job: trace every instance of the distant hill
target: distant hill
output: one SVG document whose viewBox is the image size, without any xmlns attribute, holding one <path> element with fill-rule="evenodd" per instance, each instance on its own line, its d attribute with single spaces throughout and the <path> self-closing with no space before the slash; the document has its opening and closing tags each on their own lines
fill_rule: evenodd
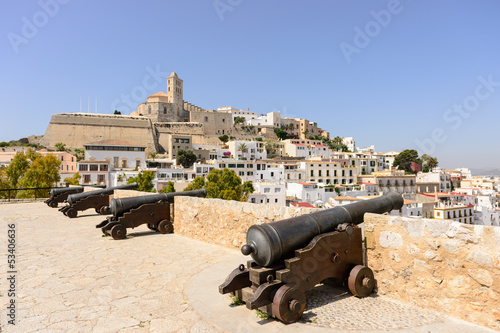
<svg viewBox="0 0 500 333">
<path fill-rule="evenodd" d="M 475 176 L 500 176 L 500 168 L 493 169 L 489 168 L 483 168 L 479 169 L 471 169 L 472 175 Z"/>
</svg>

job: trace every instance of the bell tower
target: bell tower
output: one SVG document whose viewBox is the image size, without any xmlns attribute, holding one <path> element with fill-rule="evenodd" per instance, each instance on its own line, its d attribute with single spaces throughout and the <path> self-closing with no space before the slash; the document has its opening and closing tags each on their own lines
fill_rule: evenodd
<svg viewBox="0 0 500 333">
<path fill-rule="evenodd" d="M 183 111 L 184 102 L 183 97 L 183 80 L 179 78 L 175 72 L 172 72 L 167 79 L 167 90 L 168 102 L 173 104 L 175 115 L 180 116 Z"/>
</svg>

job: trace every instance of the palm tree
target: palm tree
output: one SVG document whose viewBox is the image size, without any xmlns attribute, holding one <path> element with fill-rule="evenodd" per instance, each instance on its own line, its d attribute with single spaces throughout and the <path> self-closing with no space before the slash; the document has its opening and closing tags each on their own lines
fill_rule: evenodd
<svg viewBox="0 0 500 333">
<path fill-rule="evenodd" d="M 240 151 L 244 153 L 248 151 L 247 145 L 245 143 L 241 143 L 238 147 L 238 151 Z"/>
</svg>

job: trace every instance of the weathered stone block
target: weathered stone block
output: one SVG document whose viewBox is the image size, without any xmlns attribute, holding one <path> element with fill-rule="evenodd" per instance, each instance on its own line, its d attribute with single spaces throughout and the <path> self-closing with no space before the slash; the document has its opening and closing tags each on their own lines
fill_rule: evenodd
<svg viewBox="0 0 500 333">
<path fill-rule="evenodd" d="M 493 279 L 488 271 L 484 269 L 469 269 L 468 272 L 469 276 L 479 283 L 484 286 L 490 287 L 493 283 Z"/>
<path fill-rule="evenodd" d="M 480 251 L 473 251 L 468 255 L 466 260 L 472 262 L 473 262 L 479 265 L 486 266 L 492 266 L 492 263 L 491 256 L 487 253 Z"/>
<path fill-rule="evenodd" d="M 390 231 L 383 231 L 380 233 L 379 242 L 380 246 L 384 248 L 399 249 L 401 248 L 403 244 L 403 240 L 401 234 Z"/>
</svg>

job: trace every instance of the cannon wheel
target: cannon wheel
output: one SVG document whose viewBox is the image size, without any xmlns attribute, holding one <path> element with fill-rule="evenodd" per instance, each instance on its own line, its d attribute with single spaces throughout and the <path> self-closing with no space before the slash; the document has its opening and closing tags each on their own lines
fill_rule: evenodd
<svg viewBox="0 0 500 333">
<path fill-rule="evenodd" d="M 173 231 L 173 225 L 170 221 L 166 220 L 163 220 L 158 223 L 157 230 L 162 234 L 172 233 Z"/>
<path fill-rule="evenodd" d="M 348 287 L 352 294 L 359 297 L 365 297 L 369 296 L 372 292 L 374 288 L 374 283 L 375 281 L 373 272 L 370 268 L 362 265 L 356 265 L 351 271 L 349 275 L 348 282 Z"/>
<path fill-rule="evenodd" d="M 50 202 L 49 206 L 53 208 L 57 208 L 58 204 L 57 202 Z"/>
<path fill-rule="evenodd" d="M 102 206 L 99 208 L 99 212 L 98 213 L 102 215 L 106 215 L 106 214 L 105 210 L 106 206 Z"/>
<path fill-rule="evenodd" d="M 68 218 L 73 218 L 77 217 L 77 210 L 73 208 L 71 208 L 66 211 L 66 216 L 70 217 Z"/>
<path fill-rule="evenodd" d="M 100 208 L 95 208 L 95 212 L 98 214 L 100 214 Z"/>
<path fill-rule="evenodd" d="M 126 228 L 121 225 L 122 224 L 117 224 L 112 227 L 110 231 L 111 231 L 111 235 L 115 240 L 124 239 L 126 236 L 126 232 L 127 234 Z"/>
<path fill-rule="evenodd" d="M 285 284 L 279 288 L 275 295 L 272 303 L 273 315 L 280 320 L 285 323 L 292 323 L 297 321 L 301 316 L 305 308 L 306 301 L 305 294 L 299 290 L 291 284 Z"/>
<path fill-rule="evenodd" d="M 157 230 L 154 224 L 147 224 L 147 226 L 150 230 L 157 231 Z"/>
</svg>

